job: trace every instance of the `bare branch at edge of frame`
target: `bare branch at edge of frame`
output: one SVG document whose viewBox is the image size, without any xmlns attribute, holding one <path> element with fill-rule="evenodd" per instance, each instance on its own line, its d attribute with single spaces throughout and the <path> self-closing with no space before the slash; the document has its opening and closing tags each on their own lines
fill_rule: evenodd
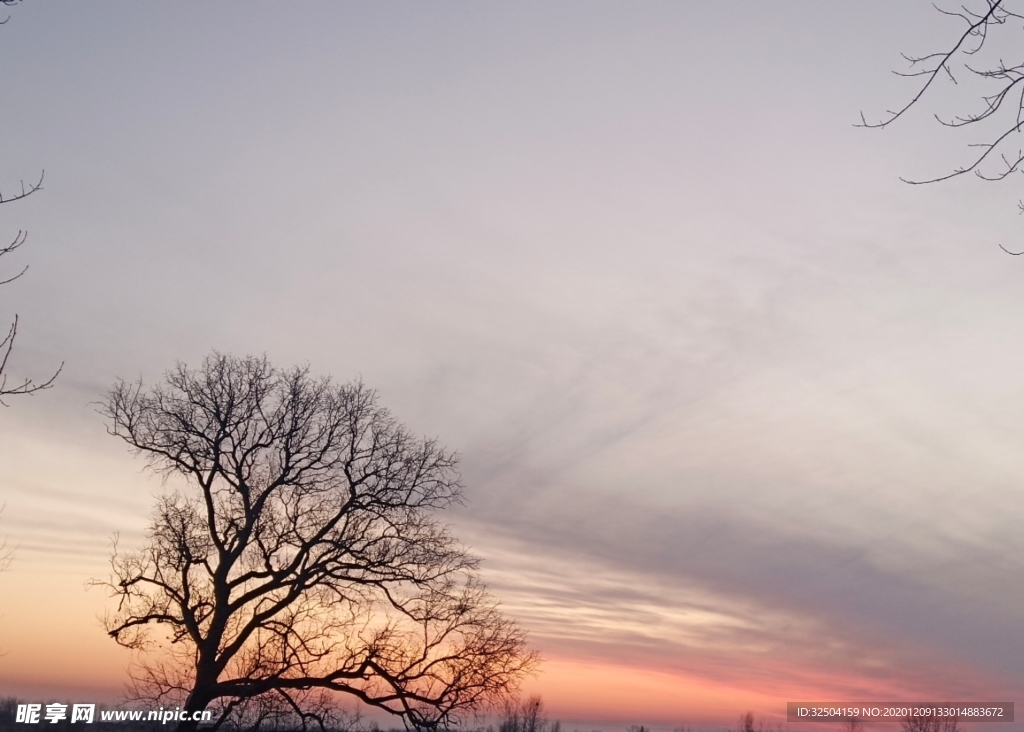
<svg viewBox="0 0 1024 732">
<path fill-rule="evenodd" d="M 0 5 L 7 7 L 12 7 L 16 5 L 22 1 L 20 0 L 0 0 Z M 10 20 L 10 16 L 8 16 L 0 21 L 0 25 L 6 24 Z"/>
<path fill-rule="evenodd" d="M 64 367 L 63 361 L 58 368 L 46 381 L 37 383 L 32 379 L 25 378 L 19 385 L 12 387 L 7 387 L 7 379 L 6 366 L 16 338 L 18 323 L 18 317 L 16 314 L 7 335 L 0 342 L 0 351 L 4 354 L 0 358 L 0 405 L 9 406 L 2 399 L 6 396 L 12 396 L 31 395 L 51 388 Z"/>
<path fill-rule="evenodd" d="M 51 388 L 64 366 L 63 361 L 58 368 L 47 380 L 40 382 L 27 378 L 16 385 L 9 387 L 6 368 L 16 338 L 18 326 L 18 317 L 16 314 L 7 334 L 0 342 L 0 405 L 8 406 L 2 397 L 29 395 Z M 42 189 L 45 172 L 43 169 L 37 182 L 26 185 L 22 180 L 20 192 L 6 198 L 0 191 L 0 205 L 17 201 L 25 198 Z M 0 257 L 15 251 L 23 245 L 27 238 L 27 231 L 20 230 L 9 244 L 0 248 Z M 27 265 L 16 274 L 0 281 L 0 286 L 10 283 L 24 275 L 28 269 Z M 13 4 L 4 0 L 0 0 L 0 4 L 6 5 Z"/>
<path fill-rule="evenodd" d="M 923 76 L 927 77 L 925 82 L 913 97 L 898 111 L 889 110 L 886 117 L 879 121 L 869 123 L 862 111 L 860 123 L 854 126 L 868 128 L 883 128 L 891 124 L 902 116 L 921 99 L 939 75 L 944 72 L 956 83 L 949 66 L 950 60 L 961 50 L 967 55 L 973 55 L 981 48 L 987 37 L 987 28 L 990 23 L 1003 23 L 1006 17 L 1001 18 L 997 13 L 1003 0 L 988 0 L 990 10 L 979 17 L 949 12 L 936 8 L 941 12 L 963 18 L 968 23 L 968 27 L 950 50 L 944 53 L 934 53 L 917 57 L 903 56 L 911 63 L 911 67 L 935 59 L 940 59 L 933 67 L 904 73 L 894 72 L 903 76 Z M 964 47 L 972 37 L 980 39 L 973 48 L 965 49 Z"/>
<path fill-rule="evenodd" d="M 31 195 L 37 191 L 42 189 L 42 185 L 45 173 L 45 170 L 43 170 L 38 181 L 27 186 L 22 180 L 21 183 L 20 192 L 9 197 L 5 197 L 0 191 L 0 205 L 17 201 L 27 197 Z"/>
<path fill-rule="evenodd" d="M 1024 163 L 1024 152 L 1009 157 L 1001 151 L 1002 145 L 1014 134 L 1024 130 L 1024 64 L 1007 66 L 1001 58 L 992 68 L 984 69 L 964 62 L 964 70 L 978 77 L 1005 82 L 996 93 L 982 96 L 983 108 L 978 112 L 971 112 L 946 119 L 934 114 L 936 120 L 944 126 L 957 128 L 983 121 L 992 117 L 1004 107 L 1004 103 L 1013 91 L 1017 107 L 1015 118 L 992 142 L 967 145 L 981 150 L 968 164 L 959 166 L 945 174 L 929 178 L 919 179 L 899 178 L 905 183 L 919 185 L 944 181 L 970 173 L 985 181 L 999 181 L 1018 171 Z M 967 24 L 967 28 L 948 51 L 931 53 L 920 56 L 903 56 L 910 62 L 912 69 L 908 72 L 895 72 L 902 77 L 928 77 L 907 104 L 895 111 L 889 110 L 886 117 L 877 122 L 868 122 L 863 113 L 857 127 L 884 128 L 896 121 L 921 100 L 938 76 L 944 73 L 955 85 L 957 81 L 950 66 L 952 59 L 959 54 L 972 57 L 987 43 L 989 26 L 1005 24 L 1012 19 L 1024 20 L 1024 15 L 1007 9 L 1003 0 L 986 0 L 987 12 L 974 12 L 963 6 L 960 12 L 949 11 L 933 5 L 941 14 L 962 19 Z M 998 156 L 1002 163 L 1002 169 L 994 173 L 983 172 L 982 165 L 992 160 L 997 149 L 1001 148 Z M 926 68 L 914 69 L 924 63 Z"/>
</svg>

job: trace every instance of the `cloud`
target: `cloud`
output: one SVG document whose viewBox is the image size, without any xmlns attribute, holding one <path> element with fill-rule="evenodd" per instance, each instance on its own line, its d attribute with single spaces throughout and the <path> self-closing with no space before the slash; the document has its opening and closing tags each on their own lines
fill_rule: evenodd
<svg viewBox="0 0 1024 732">
<path fill-rule="evenodd" d="M 464 531 L 485 558 L 485 575 L 511 612 L 528 626 L 541 651 L 560 657 L 619 663 L 691 676 L 786 697 L 800 690 L 838 698 L 960 698 L 1020 687 L 1024 633 L 1004 610 L 1020 602 L 1020 591 L 989 608 L 998 586 L 982 597 L 908 576 L 893 575 L 873 565 L 863 551 L 781 535 L 760 526 L 707 512 L 657 511 L 619 503 L 602 516 L 567 521 L 560 516 L 542 524 L 514 520 L 476 525 Z"/>
</svg>

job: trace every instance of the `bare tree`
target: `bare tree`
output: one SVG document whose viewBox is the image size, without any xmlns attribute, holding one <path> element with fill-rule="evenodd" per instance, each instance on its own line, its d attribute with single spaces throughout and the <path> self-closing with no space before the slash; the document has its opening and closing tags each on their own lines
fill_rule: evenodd
<svg viewBox="0 0 1024 732">
<path fill-rule="evenodd" d="M 959 732 L 958 720 L 954 717 L 946 718 L 928 715 L 922 715 L 918 716 L 909 716 L 903 719 L 900 723 L 903 732 Z"/>
<path fill-rule="evenodd" d="M 13 560 L 13 551 L 7 544 L 7 539 L 5 536 L 0 542 L 0 573 L 8 569 Z"/>
<path fill-rule="evenodd" d="M 0 540 L 0 573 L 8 569 L 14 558 L 14 549 L 8 545 L 7 536 Z M 0 515 L 2 515 L 6 507 L 5 505 L 0 505 Z"/>
<path fill-rule="evenodd" d="M 332 732 L 353 732 L 366 729 L 361 723 L 360 712 L 350 712 L 340 708 L 329 692 L 321 689 L 297 693 L 294 706 L 287 703 L 280 696 L 263 695 L 240 701 L 218 724 L 222 732 L 290 732 L 307 727 L 312 720 L 318 725 Z"/>
<path fill-rule="evenodd" d="M 188 488 L 159 498 L 143 549 L 125 554 L 115 550 L 108 586 L 119 602 L 106 627 L 116 642 L 139 651 L 131 694 L 165 705 L 179 704 L 189 711 L 215 709 L 218 726 L 242 705 L 291 710 L 302 725 L 324 725 L 317 705 L 332 696 L 346 695 L 400 717 L 407 726 L 429 730 L 508 697 L 537 661 L 517 623 L 503 617 L 477 576 L 477 563 L 435 518 L 434 512 L 461 500 L 457 457 L 431 440 L 416 439 L 376 402 L 376 394 L 359 383 L 340 385 L 310 375 L 306 368 L 276 369 L 263 358 L 239 358 L 213 353 L 195 370 L 179 363 L 156 388 L 119 381 L 104 406 L 109 432 L 123 439 L 159 473 L 185 479 Z M 181 722 L 179 730 L 195 729 L 196 722 Z"/>
<path fill-rule="evenodd" d="M 55 373 L 45 381 L 36 383 L 33 379 L 26 378 L 8 387 L 7 365 L 14 345 L 18 330 L 18 316 L 15 315 L 6 336 L 0 342 L 0 405 L 7 406 L 2 397 L 20 395 L 30 395 L 50 388 L 64 366 L 62 362 Z M 6 197 L 0 191 L 0 205 L 12 203 L 21 200 L 42 189 L 43 173 L 41 173 L 38 182 L 26 186 L 22 180 L 20 192 Z M 19 230 L 9 245 L 0 248 L 0 257 L 9 254 L 22 246 L 27 238 L 27 231 Z M 0 285 L 8 284 L 24 275 L 29 267 L 25 266 L 16 274 L 0 281 Z M 11 7 L 19 4 L 22 0 L 0 0 L 0 5 Z M 0 25 L 6 24 L 11 17 L 7 16 L 0 21 Z"/>
<path fill-rule="evenodd" d="M 505 700 L 502 711 L 502 715 L 498 723 L 498 732 L 522 732 L 522 717 L 520 705 L 517 699 L 509 698 Z"/>
<path fill-rule="evenodd" d="M 742 732 L 755 732 L 754 719 L 754 715 L 752 711 L 749 711 L 744 714 L 740 715 L 739 722 L 739 730 Z"/>
<path fill-rule="evenodd" d="M 781 723 L 777 723 L 773 726 L 770 722 L 767 722 L 763 716 L 757 719 L 757 723 L 755 727 L 755 717 L 753 711 L 748 711 L 739 716 L 737 732 L 770 732 L 770 730 L 777 728 L 778 732 L 781 732 L 782 728 Z M 685 728 L 676 728 L 675 732 L 685 732 Z"/>
<path fill-rule="evenodd" d="M 542 698 L 538 695 L 533 695 L 523 700 L 509 698 L 504 701 L 502 712 L 502 716 L 499 721 L 498 732 L 547 732 L 549 723 L 543 712 L 544 708 Z M 556 724 L 560 730 L 560 723 L 556 722 Z"/>
<path fill-rule="evenodd" d="M 0 404 L 6 405 L 2 398 L 7 396 L 28 395 L 50 388 L 63 367 L 63 362 L 47 380 L 38 383 L 28 377 L 9 386 L 7 369 L 8 363 L 18 331 L 19 316 L 15 315 L 6 335 L 0 342 Z M 19 193 L 6 197 L 0 191 L 0 205 L 12 203 L 27 197 L 41 189 L 43 178 L 42 174 L 37 182 L 28 186 L 22 183 Z M 27 238 L 27 232 L 19 230 L 11 242 L 0 248 L 0 258 L 13 252 L 22 246 Z M 0 286 L 8 284 L 22 277 L 29 267 L 25 266 L 19 272 L 0 281 Z"/>
<path fill-rule="evenodd" d="M 918 55 L 904 55 L 910 69 L 894 73 L 919 80 L 915 93 L 901 106 L 872 121 L 861 115 L 861 127 L 884 128 L 903 118 L 912 108 L 925 104 L 945 82 L 972 97 L 961 110 L 948 116 L 933 115 L 940 124 L 949 128 L 974 127 L 982 139 L 969 145 L 972 153 L 966 162 L 950 171 L 922 179 L 904 179 L 906 183 L 919 184 L 943 181 L 970 173 L 986 181 L 999 181 L 1020 170 L 1024 159 L 1024 148 L 1019 137 L 1024 125 L 1024 54 L 1020 42 L 1024 26 L 1024 7 L 1019 7 L 1011 0 L 975 0 L 948 10 L 936 6 L 939 12 L 960 22 L 960 29 L 953 35 L 948 45 L 936 51 Z M 1024 200 L 1019 205 L 1024 213 Z"/>
</svg>

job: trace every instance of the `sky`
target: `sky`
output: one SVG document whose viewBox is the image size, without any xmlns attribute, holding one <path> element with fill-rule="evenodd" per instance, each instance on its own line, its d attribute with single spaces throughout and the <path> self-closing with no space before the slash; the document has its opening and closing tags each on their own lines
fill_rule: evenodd
<svg viewBox="0 0 1024 732">
<path fill-rule="evenodd" d="M 161 483 L 107 431 L 96 407 L 117 377 L 155 382 L 177 361 L 195 365 L 214 349 L 366 382 L 407 427 L 459 451 L 468 502 L 444 518 L 483 562 L 483 576 L 545 660 L 526 690 L 542 694 L 551 716 L 611 727 L 733 724 L 746 709 L 773 722 L 792 700 L 1017 700 L 1024 689 L 1024 453 L 1024 262 L 1002 252 L 1024 243 L 1015 181 L 908 186 L 898 179 L 943 174 L 968 158 L 970 137 L 939 128 L 924 107 L 888 130 L 856 129 L 861 112 L 875 119 L 913 93 L 900 55 L 941 48 L 959 27 L 923 2 L 543 3 L 81 3 L 26 0 L 0 29 L 0 189 L 7 195 L 45 171 L 44 190 L 0 209 L 0 237 L 28 230 L 27 244 L 1 264 L 29 272 L 0 290 L 0 322 L 20 316 L 10 375 L 46 375 L 65 363 L 54 388 L 0 409 L 0 532 L 17 551 L 0 587 L 0 694 L 116 700 L 130 657 L 105 636 L 99 619 L 111 604 L 88 580 L 106 575 L 112 537 L 138 544 Z"/>
</svg>

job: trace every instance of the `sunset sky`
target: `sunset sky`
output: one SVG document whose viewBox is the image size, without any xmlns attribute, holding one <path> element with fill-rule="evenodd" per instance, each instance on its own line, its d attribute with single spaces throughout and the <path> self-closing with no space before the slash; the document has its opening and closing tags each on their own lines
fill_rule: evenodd
<svg viewBox="0 0 1024 732">
<path fill-rule="evenodd" d="M 734 724 L 741 711 L 779 721 L 791 700 L 1024 700 L 1024 263 L 998 248 L 1024 249 L 1020 184 L 965 180 L 914 188 L 898 178 L 941 174 L 966 161 L 970 136 L 947 135 L 924 108 L 887 131 L 855 129 L 861 111 L 875 118 L 913 93 L 899 53 L 937 51 L 960 29 L 922 0 L 589 3 L 24 2 L 0 29 L 0 190 L 8 195 L 45 169 L 44 191 L 0 209 L 0 242 L 27 228 L 27 245 L 0 263 L 7 274 L 30 264 L 25 277 L 0 289 L 0 323 L 21 319 L 10 375 L 44 375 L 66 363 L 54 389 L 0 409 L 0 529 L 17 553 L 0 586 L 0 695 L 117 700 L 130 656 L 104 635 L 99 619 L 110 603 L 88 580 L 105 577 L 113 534 L 127 547 L 139 544 L 161 482 L 106 431 L 96 406 L 117 377 L 155 381 L 178 360 L 195 366 L 213 349 L 367 382 L 404 424 L 459 451 L 468 502 L 445 518 L 483 562 L 483 576 L 546 660 L 527 688 L 542 694 L 552 717 L 608 727 Z"/>
</svg>

